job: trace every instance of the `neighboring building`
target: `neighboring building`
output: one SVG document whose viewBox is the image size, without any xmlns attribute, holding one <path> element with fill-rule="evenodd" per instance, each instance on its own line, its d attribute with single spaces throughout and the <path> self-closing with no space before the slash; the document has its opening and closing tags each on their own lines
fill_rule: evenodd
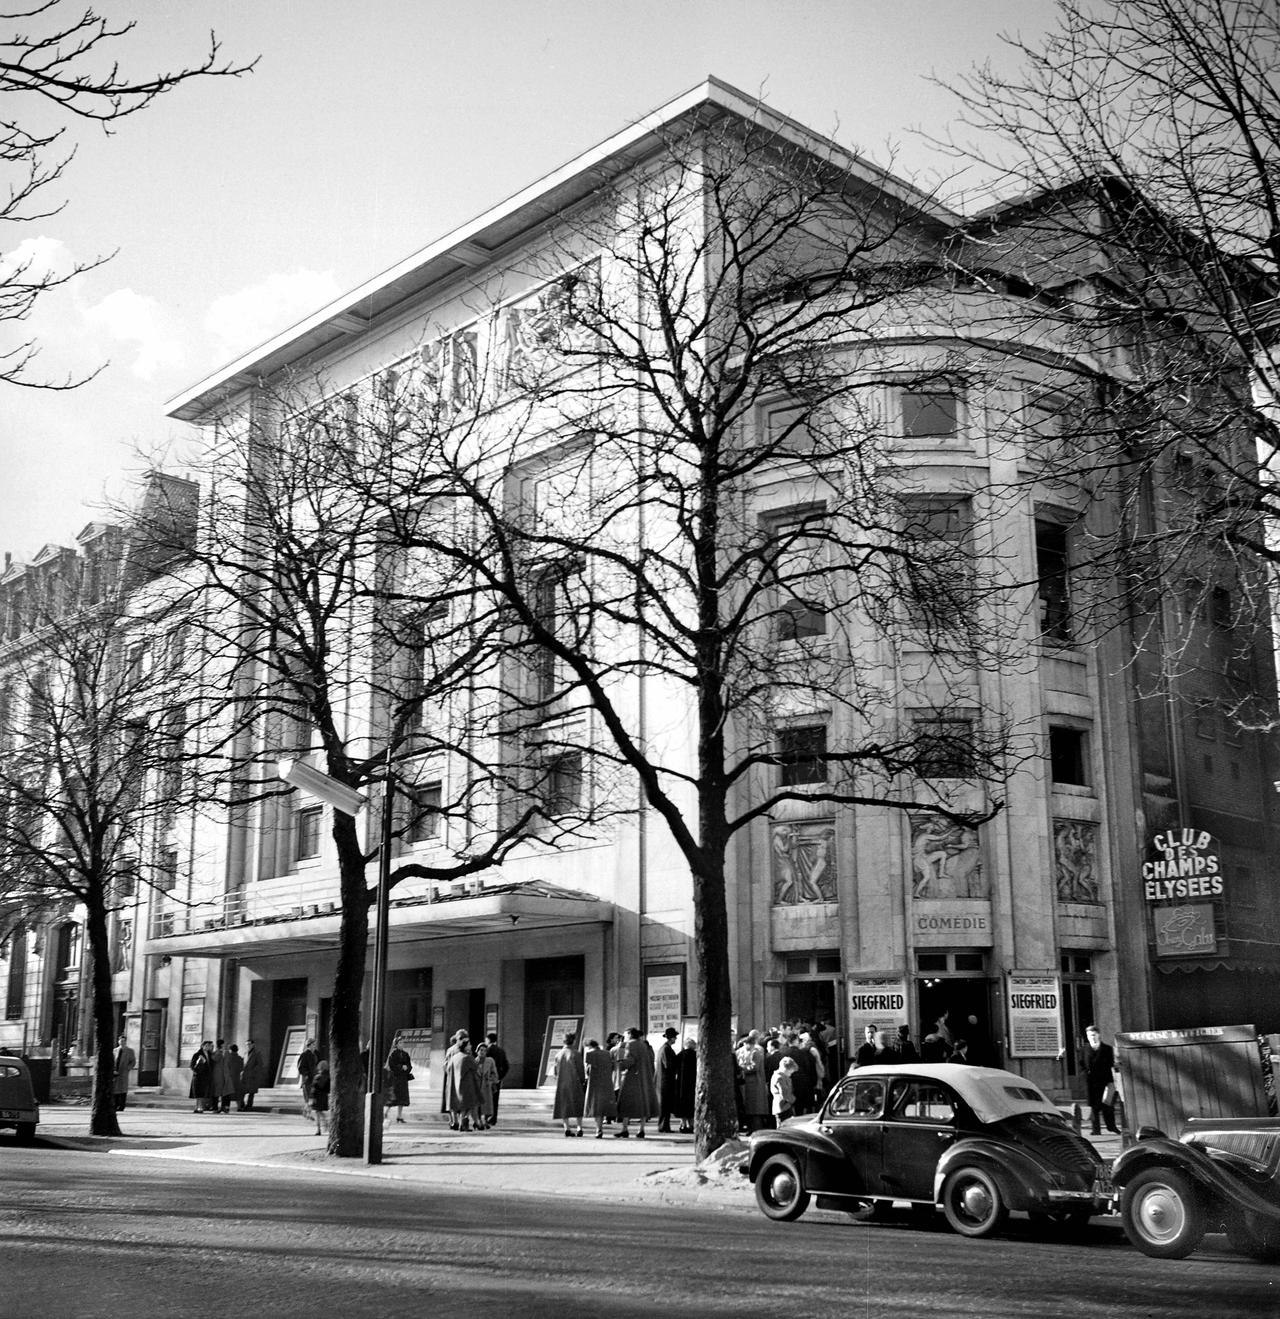
<svg viewBox="0 0 1280 1319">
<path fill-rule="evenodd" d="M 835 1020 L 847 1045 L 865 1021 L 908 1022 L 919 1036 L 946 1010 L 958 1034 L 976 1034 L 996 1056 L 1059 1093 L 1079 1092 L 1073 1042 L 1094 1019 L 1107 1031 L 1247 1019 L 1280 1030 L 1280 1011 L 1265 986 L 1280 968 L 1274 742 L 1218 717 L 1228 703 L 1210 617 L 1196 674 L 1153 698 L 1152 659 L 1130 663 L 1140 626 L 1095 636 L 1072 608 L 1070 500 L 1032 484 L 1001 503 L 991 535 L 1023 581 L 1039 580 L 1039 615 L 1025 625 L 1031 663 L 973 677 L 984 707 L 1007 710 L 1041 750 L 1005 783 L 1003 812 L 978 829 L 879 808 L 797 806 L 738 835 L 729 898 L 734 1010 L 742 1027 L 795 1018 Z M 591 1035 L 637 1023 L 651 1031 L 696 1014 L 688 870 L 658 822 L 642 814 L 599 840 L 550 854 L 518 854 L 500 868 L 444 888 L 415 880 L 396 890 L 391 922 L 388 1028 L 418 1031 L 416 1049 L 437 1062 L 454 1029 L 498 1029 L 515 1066 L 511 1084 L 535 1084 L 547 1018 L 582 1013 Z M 464 391 L 471 380 L 529 350 L 531 324 L 547 309 L 547 224 L 580 208 L 701 115 L 733 115 L 828 157 L 831 145 L 720 83 L 709 82 L 189 390 L 168 413 L 209 431 L 247 412 L 269 421 L 271 381 L 314 374 L 347 391 L 389 367 L 417 359 Z M 327 1036 L 339 912 L 324 811 L 298 798 L 246 807 L 223 830 L 173 837 L 173 894 L 152 907 L 145 974 L 128 1011 L 161 1013 L 165 1080 L 204 1037 L 265 1042 L 272 1066 L 287 1080 L 291 1032 Z M 954 316 L 998 309 L 1006 341 L 979 405 L 950 387 L 914 393 L 885 384 L 880 401 L 902 454 L 937 495 L 1008 482 L 998 419 L 1035 414 L 1047 387 L 1034 302 L 1007 289 L 984 305 L 943 295 L 940 317 L 926 309 L 909 328 L 923 361 L 965 339 Z M 1148 900 L 1140 876 L 1151 834 L 1187 826 L 1197 856 L 1201 829 L 1213 834 L 1225 882 L 1192 901 Z M 961 219 L 919 197 L 917 244 L 940 254 L 963 240 Z M 1263 710 L 1276 710 L 1265 634 L 1239 648 L 1242 677 Z M 429 817 L 407 847 L 424 857 L 443 856 L 460 843 Z M 906 184 L 839 154 L 860 190 L 911 194 Z"/>
</svg>

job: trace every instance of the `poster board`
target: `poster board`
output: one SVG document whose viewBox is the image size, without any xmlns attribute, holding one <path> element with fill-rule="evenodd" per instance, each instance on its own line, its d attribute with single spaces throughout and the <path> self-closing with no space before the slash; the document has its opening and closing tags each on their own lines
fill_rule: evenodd
<svg viewBox="0 0 1280 1319">
<path fill-rule="evenodd" d="M 1065 1044 L 1062 1019 L 1060 982 L 1057 973 L 1011 971 L 1006 974 L 1006 1008 L 1008 1024 L 1008 1053 L 1011 1058 L 1057 1058 L 1062 1054 Z"/>
<path fill-rule="evenodd" d="M 537 1083 L 540 1086 L 549 1082 L 554 1084 L 555 1078 L 554 1062 L 567 1034 L 575 1034 L 580 1049 L 585 1015 L 553 1015 L 548 1018 L 545 1032 Z"/>
<path fill-rule="evenodd" d="M 683 999 L 684 977 L 678 972 L 668 973 L 647 973 L 646 978 L 646 998 L 647 1036 L 661 1038 L 668 1027 L 680 1028 L 683 1011 Z"/>
<path fill-rule="evenodd" d="M 293 1026 L 286 1029 L 285 1041 L 281 1053 L 276 1075 L 275 1085 L 292 1085 L 298 1083 L 297 1061 L 305 1046 L 305 1042 L 308 1037 L 306 1026 Z"/>
<path fill-rule="evenodd" d="M 185 1064 L 199 1050 L 204 1039 L 203 1031 L 204 999 L 183 1002 L 180 1025 L 180 1046 L 181 1061 Z"/>
<path fill-rule="evenodd" d="M 848 1042 L 852 1053 L 864 1042 L 866 1027 L 873 1025 L 886 1029 L 891 1037 L 895 1035 L 899 1026 L 909 1025 L 909 1002 L 907 980 L 901 975 L 883 975 L 853 976 L 848 978 L 846 990 Z"/>
<path fill-rule="evenodd" d="M 0 1021 L 0 1051 L 6 1051 L 11 1054 L 19 1056 L 25 1054 L 25 1043 L 26 1023 L 24 1019 L 10 1021 Z"/>
<path fill-rule="evenodd" d="M 697 1016 L 685 1016 L 681 1017 L 678 1028 L 680 1032 L 679 1039 L 675 1042 L 678 1046 L 677 1051 L 681 1049 L 685 1040 L 689 1040 L 696 1048 L 700 1032 L 699 1025 L 701 1019 Z M 731 1017 L 730 1049 L 736 1044 L 738 1037 L 738 1015 L 734 1013 Z"/>
</svg>

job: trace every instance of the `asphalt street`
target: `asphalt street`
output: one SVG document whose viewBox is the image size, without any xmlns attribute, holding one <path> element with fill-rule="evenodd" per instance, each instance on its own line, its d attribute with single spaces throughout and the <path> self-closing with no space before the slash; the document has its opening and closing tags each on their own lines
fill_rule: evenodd
<svg viewBox="0 0 1280 1319">
<path fill-rule="evenodd" d="M 1113 1220 L 1093 1227 L 1079 1243 L 1057 1239 L 1016 1218 L 998 1239 L 973 1242 L 906 1219 L 883 1223 L 812 1211 L 796 1224 L 773 1224 L 756 1213 L 748 1197 L 714 1204 L 636 1202 L 628 1184 L 590 1196 L 449 1187 L 290 1166 L 222 1165 L 41 1144 L 29 1150 L 0 1139 L 0 1315 L 7 1319 L 181 1316 L 414 1316 L 593 1317 L 747 1315 L 764 1319 L 813 1316 L 956 1317 L 1205 1316 L 1280 1314 L 1280 1269 L 1235 1257 L 1214 1237 L 1192 1259 L 1174 1263 L 1151 1261 L 1129 1247 Z M 578 1142 L 566 1142 L 565 1158 L 577 1158 Z"/>
</svg>

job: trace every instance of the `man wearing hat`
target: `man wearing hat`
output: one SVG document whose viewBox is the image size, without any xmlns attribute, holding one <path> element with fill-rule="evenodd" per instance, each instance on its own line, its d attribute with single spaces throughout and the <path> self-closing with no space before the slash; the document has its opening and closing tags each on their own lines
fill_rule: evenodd
<svg viewBox="0 0 1280 1319">
<path fill-rule="evenodd" d="M 668 1027 L 663 1033 L 664 1039 L 655 1061 L 656 1082 L 659 1104 L 659 1120 L 657 1130 L 661 1133 L 671 1133 L 670 1119 L 678 1104 L 679 1088 L 678 1058 L 672 1042 L 679 1036 L 676 1028 Z"/>
</svg>

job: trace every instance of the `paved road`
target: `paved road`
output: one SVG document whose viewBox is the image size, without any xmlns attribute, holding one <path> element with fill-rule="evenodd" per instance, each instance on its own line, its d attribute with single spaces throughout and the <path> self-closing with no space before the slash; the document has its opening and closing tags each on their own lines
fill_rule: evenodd
<svg viewBox="0 0 1280 1319">
<path fill-rule="evenodd" d="M 287 1169 L 224 1167 L 42 1147 L 26 1150 L 0 1143 L 0 1315 L 7 1319 L 231 1317 L 424 1316 L 577 1319 L 731 1315 L 765 1319 L 892 1317 L 1077 1319 L 1081 1316 L 1206 1316 L 1280 1313 L 1280 1269 L 1209 1249 L 1187 1261 L 1160 1265 L 1131 1250 L 1114 1226 L 1095 1227 L 1081 1245 L 1039 1237 L 1017 1219 L 1002 1239 L 976 1243 L 904 1221 L 885 1225 L 812 1212 L 795 1225 L 772 1224 L 747 1208 L 625 1204 L 423 1186 Z"/>
</svg>

